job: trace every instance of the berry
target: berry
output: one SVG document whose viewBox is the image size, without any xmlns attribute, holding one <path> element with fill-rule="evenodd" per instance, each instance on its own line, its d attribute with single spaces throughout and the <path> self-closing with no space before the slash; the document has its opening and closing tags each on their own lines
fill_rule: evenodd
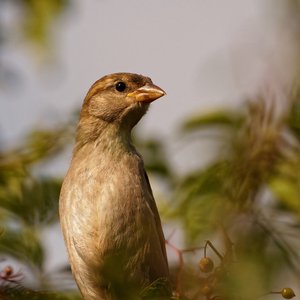
<svg viewBox="0 0 300 300">
<path fill-rule="evenodd" d="M 214 263 L 213 262 L 210 258 L 206 257 L 204 257 L 200 259 L 199 263 L 199 267 L 202 272 L 207 273 L 211 272 L 212 271 L 214 267 Z"/>
<path fill-rule="evenodd" d="M 3 271 L 4 271 L 5 275 L 8 276 L 12 275 L 13 271 L 13 268 L 10 266 L 6 266 Z"/>
<path fill-rule="evenodd" d="M 212 292 L 212 288 L 208 285 L 204 285 L 201 289 L 201 293 L 206 296 L 211 294 Z"/>
<path fill-rule="evenodd" d="M 284 288 L 281 290 L 281 294 L 283 298 L 288 299 L 293 299 L 291 298 L 295 297 L 295 295 L 294 291 L 290 288 Z"/>
</svg>

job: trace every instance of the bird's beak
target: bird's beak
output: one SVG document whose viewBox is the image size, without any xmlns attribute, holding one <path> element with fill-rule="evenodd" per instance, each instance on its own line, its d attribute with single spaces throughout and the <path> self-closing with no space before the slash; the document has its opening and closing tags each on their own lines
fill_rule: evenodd
<svg viewBox="0 0 300 300">
<path fill-rule="evenodd" d="M 145 85 L 139 88 L 133 92 L 127 94 L 128 97 L 130 97 L 134 98 L 136 102 L 142 102 L 149 103 L 165 95 L 166 93 L 159 87 L 151 83 L 146 83 Z"/>
</svg>

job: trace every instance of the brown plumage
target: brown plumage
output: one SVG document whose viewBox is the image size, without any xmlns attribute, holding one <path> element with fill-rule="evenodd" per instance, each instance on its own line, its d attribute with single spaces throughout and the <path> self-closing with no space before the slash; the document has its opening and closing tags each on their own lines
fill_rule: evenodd
<svg viewBox="0 0 300 300">
<path fill-rule="evenodd" d="M 84 101 L 77 130 L 76 143 L 70 167 L 63 183 L 60 198 L 60 217 L 62 229 L 68 251 L 71 268 L 81 293 L 86 300 L 98 299 L 135 299 L 139 299 L 138 294 L 145 287 L 159 278 L 169 278 L 169 273 L 165 245 L 165 241 L 157 208 L 145 170 L 142 158 L 131 143 L 131 130 L 146 112 L 150 103 L 165 94 L 163 90 L 153 84 L 150 78 L 135 74 L 125 73 L 117 73 L 103 77 L 92 85 Z"/>
</svg>

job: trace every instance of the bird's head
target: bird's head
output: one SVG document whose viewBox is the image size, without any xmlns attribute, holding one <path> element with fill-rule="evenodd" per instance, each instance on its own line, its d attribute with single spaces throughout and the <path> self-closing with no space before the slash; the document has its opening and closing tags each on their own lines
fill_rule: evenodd
<svg viewBox="0 0 300 300">
<path fill-rule="evenodd" d="M 146 112 L 151 102 L 165 95 L 165 92 L 160 88 L 152 83 L 150 78 L 140 75 L 129 73 L 116 73 L 105 76 L 94 83 L 88 92 L 84 101 L 81 113 L 81 118 L 95 118 L 107 123 L 113 123 L 122 128 L 131 130 Z"/>
</svg>

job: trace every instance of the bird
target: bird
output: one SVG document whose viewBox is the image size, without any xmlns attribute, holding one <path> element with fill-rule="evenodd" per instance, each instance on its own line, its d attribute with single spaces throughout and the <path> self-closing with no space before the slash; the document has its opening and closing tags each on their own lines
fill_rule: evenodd
<svg viewBox="0 0 300 300">
<path fill-rule="evenodd" d="M 141 292 L 148 286 L 160 279 L 165 280 L 169 294 L 169 270 L 164 235 L 159 214 L 142 158 L 132 143 L 131 132 L 134 127 L 148 110 L 150 103 L 166 94 L 161 88 L 155 85 L 149 77 L 131 73 L 114 73 L 103 77 L 94 83 L 89 90 L 83 102 L 76 134 L 76 140 L 70 165 L 62 185 L 59 202 L 59 211 L 61 226 L 73 275 L 84 300 L 105 299 L 140 299 Z"/>
</svg>

